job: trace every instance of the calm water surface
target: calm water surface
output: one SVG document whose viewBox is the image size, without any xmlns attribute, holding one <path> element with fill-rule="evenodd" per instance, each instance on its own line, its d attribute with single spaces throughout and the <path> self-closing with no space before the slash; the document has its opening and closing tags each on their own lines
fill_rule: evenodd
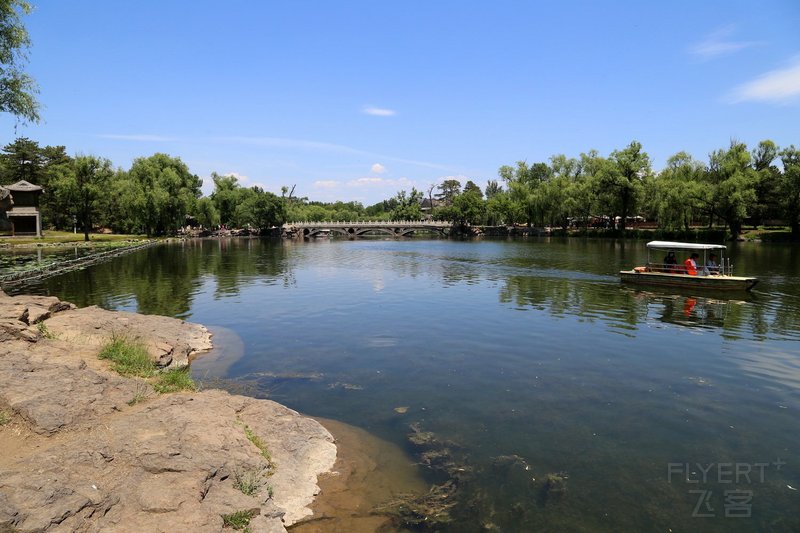
<svg viewBox="0 0 800 533">
<path fill-rule="evenodd" d="M 478 531 L 492 524 L 503 531 L 558 530 L 583 531 L 800 531 L 800 431 L 800 251 L 791 245 L 741 244 L 732 249 L 736 271 L 763 279 L 754 294 L 718 295 L 641 291 L 619 285 L 615 272 L 645 261 L 644 243 L 572 239 L 513 241 L 380 240 L 285 243 L 244 239 L 196 241 L 156 247 L 21 289 L 56 295 L 77 304 L 176 316 L 217 328 L 219 340 L 229 339 L 227 366 L 194 369 L 201 379 L 218 374 L 250 386 L 253 394 L 271 397 L 305 413 L 341 420 L 398 443 L 405 443 L 412 422 L 452 443 L 453 456 L 475 475 L 461 483 L 452 531 Z M 566 493 L 547 492 L 545 478 L 554 472 L 566 479 Z M 444 480 L 430 474 L 432 484 Z"/>
</svg>

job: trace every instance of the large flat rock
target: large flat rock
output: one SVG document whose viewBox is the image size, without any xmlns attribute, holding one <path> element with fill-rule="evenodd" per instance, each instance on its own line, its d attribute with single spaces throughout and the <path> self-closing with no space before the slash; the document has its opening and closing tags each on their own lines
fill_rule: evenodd
<svg viewBox="0 0 800 533">
<path fill-rule="evenodd" d="M 251 531 L 285 531 L 285 527 L 310 514 L 309 506 L 318 490 L 317 475 L 330 470 L 336 459 L 336 447 L 330 433 L 315 421 L 274 402 L 233 395 L 215 390 L 158 396 L 145 381 L 124 378 L 108 370 L 106 362 L 97 359 L 101 341 L 122 324 L 142 337 L 149 328 L 150 336 L 188 353 L 206 348 L 207 338 L 195 325 L 169 319 L 103 311 L 99 309 L 77 310 L 68 306 L 48 311 L 57 302 L 14 300 L 0 293 L 0 320 L 6 320 L 11 331 L 26 331 L 30 335 L 12 336 L 0 346 L 0 409 L 11 414 L 11 422 L 0 427 L 0 446 L 8 446 L 0 457 L 0 531 L 221 531 L 222 515 L 244 510 L 252 513 Z M 43 322 L 56 339 L 45 338 L 39 329 L 19 319 L 36 304 L 51 313 Z M 260 487 L 253 495 L 246 495 L 234 485 L 238 474 L 256 472 Z M 266 476 L 268 461 L 246 435 L 245 428 L 260 439 L 275 465 Z"/>
</svg>

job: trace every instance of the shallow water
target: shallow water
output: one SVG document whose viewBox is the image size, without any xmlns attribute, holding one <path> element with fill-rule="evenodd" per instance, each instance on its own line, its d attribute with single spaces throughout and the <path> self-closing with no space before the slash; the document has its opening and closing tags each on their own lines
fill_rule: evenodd
<svg viewBox="0 0 800 533">
<path fill-rule="evenodd" d="M 504 531 L 544 530 L 667 531 L 800 531 L 800 457 L 798 446 L 800 398 L 800 253 L 795 245 L 739 244 L 732 248 L 736 272 L 762 278 L 753 294 L 699 294 L 639 290 L 620 285 L 615 272 L 646 260 L 643 242 L 564 239 L 453 241 L 444 240 L 275 242 L 245 239 L 194 241 L 156 247 L 18 290 L 51 294 L 78 304 L 170 315 L 206 324 L 233 338 L 226 363 L 195 368 L 197 378 L 222 377 L 309 414 L 348 422 L 404 447 L 411 422 L 459 445 L 456 453 L 477 475 L 461 485 L 452 531 L 476 531 L 492 525 Z M 545 479 L 548 473 L 564 473 L 567 491 L 560 496 L 547 490 Z M 522 459 L 511 463 L 496 458 L 511 455 Z M 738 468 L 738 480 L 727 473 Z"/>
</svg>

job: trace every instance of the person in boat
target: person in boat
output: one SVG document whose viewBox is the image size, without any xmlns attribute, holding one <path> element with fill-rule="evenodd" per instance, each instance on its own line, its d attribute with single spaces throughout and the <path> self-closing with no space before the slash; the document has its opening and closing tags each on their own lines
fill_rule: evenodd
<svg viewBox="0 0 800 533">
<path fill-rule="evenodd" d="M 717 261 L 717 257 L 715 253 L 711 253 L 704 267 L 704 275 L 719 275 L 719 267 Z"/>
<path fill-rule="evenodd" d="M 664 266 L 664 270 L 667 272 L 677 272 L 677 266 L 678 262 L 674 251 L 669 251 L 667 255 L 663 260 Z"/>
<path fill-rule="evenodd" d="M 692 253 L 689 258 L 684 261 L 685 273 L 691 276 L 695 276 L 698 274 L 697 259 L 699 259 L 699 254 L 696 253 Z"/>
</svg>

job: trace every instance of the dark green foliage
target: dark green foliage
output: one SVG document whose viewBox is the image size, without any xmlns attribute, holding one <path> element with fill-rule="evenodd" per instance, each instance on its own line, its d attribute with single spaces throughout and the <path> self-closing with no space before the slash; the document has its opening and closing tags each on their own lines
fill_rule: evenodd
<svg viewBox="0 0 800 533">
<path fill-rule="evenodd" d="M 187 166 L 179 159 L 160 152 L 148 158 L 135 159 L 128 175 L 132 183 L 123 189 L 128 200 L 121 207 L 125 209 L 131 219 L 138 220 L 142 224 L 142 228 L 147 235 L 162 235 L 175 232 L 186 224 L 186 215 L 194 211 L 197 200 L 201 195 L 200 189 L 202 182 L 198 176 L 191 174 Z"/>
<path fill-rule="evenodd" d="M 418 220 L 422 218 L 421 203 L 423 197 L 422 193 L 413 188 L 410 194 L 403 190 L 397 193 L 395 197 L 396 204 L 390 213 L 390 218 L 394 220 Z"/>
</svg>

